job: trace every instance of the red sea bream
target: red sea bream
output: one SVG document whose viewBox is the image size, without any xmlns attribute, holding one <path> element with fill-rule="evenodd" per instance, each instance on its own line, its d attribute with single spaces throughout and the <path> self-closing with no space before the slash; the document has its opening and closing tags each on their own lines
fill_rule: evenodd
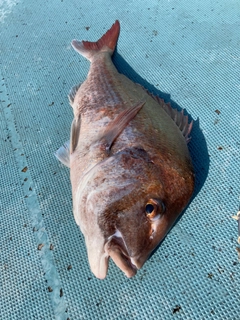
<svg viewBox="0 0 240 320">
<path fill-rule="evenodd" d="M 113 63 L 111 57 L 114 51 L 120 31 L 120 24 L 117 20 L 110 29 L 96 42 L 72 40 L 72 47 L 91 62 L 90 69 L 86 80 L 80 85 L 75 86 L 70 92 L 69 99 L 74 113 L 74 117 L 71 128 L 70 142 L 66 144 L 57 151 L 56 156 L 65 164 L 70 167 L 70 175 L 72 187 L 73 207 L 74 218 L 84 235 L 90 267 L 95 276 L 101 279 L 105 278 L 107 274 L 109 257 L 129 277 L 133 277 L 146 261 L 151 253 L 166 235 L 176 219 L 190 200 L 194 187 L 194 175 L 193 168 L 187 145 L 193 122 L 188 123 L 188 117 L 176 110 L 159 98 L 152 95 L 145 89 L 118 72 Z"/>
</svg>

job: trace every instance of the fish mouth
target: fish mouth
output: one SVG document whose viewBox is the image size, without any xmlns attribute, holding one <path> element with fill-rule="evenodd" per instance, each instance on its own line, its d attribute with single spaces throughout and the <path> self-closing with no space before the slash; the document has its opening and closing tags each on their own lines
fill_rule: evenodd
<svg viewBox="0 0 240 320">
<path fill-rule="evenodd" d="M 118 231 L 113 235 L 111 236 L 105 246 L 105 249 L 107 253 L 112 259 L 117 266 L 123 271 L 128 278 L 132 277 L 137 273 L 138 267 L 135 265 L 133 260 L 128 253 L 127 248 L 125 244 L 122 236 L 120 232 Z"/>
</svg>

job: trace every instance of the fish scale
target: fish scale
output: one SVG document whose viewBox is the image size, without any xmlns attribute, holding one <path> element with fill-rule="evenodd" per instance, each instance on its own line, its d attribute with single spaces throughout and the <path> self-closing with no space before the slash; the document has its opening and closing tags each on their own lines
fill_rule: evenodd
<svg viewBox="0 0 240 320">
<path fill-rule="evenodd" d="M 74 117 L 71 128 L 70 142 L 59 149 L 56 154 L 59 160 L 70 167 L 70 176 L 72 188 L 73 210 L 75 220 L 84 235 L 90 267 L 95 276 L 101 279 L 106 278 L 110 257 L 127 277 L 132 277 L 144 264 L 152 252 L 161 242 L 179 215 L 190 200 L 194 187 L 194 172 L 187 146 L 193 122 L 188 123 L 188 117 L 174 109 L 159 98 L 152 95 L 145 89 L 118 72 L 112 62 L 111 56 L 115 48 L 120 30 L 120 25 L 117 20 L 110 29 L 96 42 L 81 41 L 73 40 L 72 45 L 75 50 L 90 60 L 91 64 L 87 78 L 80 87 L 75 87 L 70 91 L 69 100 L 74 112 Z"/>
<path fill-rule="evenodd" d="M 91 67 L 88 77 L 87 81 L 88 91 L 91 97 L 90 103 L 96 104 L 100 107 L 104 106 L 109 107 L 114 107 L 119 104 L 123 102 L 121 98 L 120 93 L 115 90 L 118 85 L 117 79 L 113 77 L 113 72 L 110 72 L 107 67 L 108 65 L 106 60 L 103 55 L 102 59 L 98 59 Z M 87 105 L 87 110 L 89 110 L 89 105 Z M 96 112 L 95 104 L 93 107 Z M 107 95 L 105 94 L 107 91 Z"/>
</svg>

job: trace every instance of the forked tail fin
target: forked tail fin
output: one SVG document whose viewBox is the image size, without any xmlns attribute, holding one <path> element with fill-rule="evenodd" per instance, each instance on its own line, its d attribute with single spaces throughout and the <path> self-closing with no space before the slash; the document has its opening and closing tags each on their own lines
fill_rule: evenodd
<svg viewBox="0 0 240 320">
<path fill-rule="evenodd" d="M 73 40 L 71 44 L 76 51 L 91 61 L 92 58 L 96 53 L 101 52 L 108 52 L 112 55 L 113 52 L 117 43 L 118 38 L 120 31 L 120 24 L 118 20 L 115 21 L 115 22 L 109 30 L 97 41 L 96 42 L 82 41 Z"/>
</svg>

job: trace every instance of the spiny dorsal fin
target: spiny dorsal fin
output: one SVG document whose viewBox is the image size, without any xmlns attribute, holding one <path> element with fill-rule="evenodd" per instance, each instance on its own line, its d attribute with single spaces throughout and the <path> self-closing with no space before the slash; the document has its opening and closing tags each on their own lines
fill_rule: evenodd
<svg viewBox="0 0 240 320">
<path fill-rule="evenodd" d="M 179 128 L 183 135 L 187 143 L 191 140 L 191 137 L 188 136 L 190 135 L 193 125 L 193 119 L 189 124 L 188 121 L 188 115 L 184 115 L 184 110 L 179 111 L 176 109 L 172 108 L 170 103 L 165 103 L 164 100 L 156 96 L 151 93 L 146 89 L 142 86 L 140 85 L 146 92 L 149 96 L 151 96 L 154 100 L 158 102 L 159 104 L 164 110 L 172 119 L 176 124 Z"/>
<path fill-rule="evenodd" d="M 161 99 L 157 96 L 155 96 L 151 94 L 151 95 L 161 106 L 165 111 L 173 120 L 179 128 L 185 138 L 186 142 L 188 143 L 191 139 L 192 138 L 188 136 L 190 135 L 193 125 L 193 119 L 189 124 L 188 121 L 188 115 L 184 115 L 184 110 L 179 111 L 176 109 L 172 108 L 170 103 L 165 103 L 163 99 Z"/>
</svg>

